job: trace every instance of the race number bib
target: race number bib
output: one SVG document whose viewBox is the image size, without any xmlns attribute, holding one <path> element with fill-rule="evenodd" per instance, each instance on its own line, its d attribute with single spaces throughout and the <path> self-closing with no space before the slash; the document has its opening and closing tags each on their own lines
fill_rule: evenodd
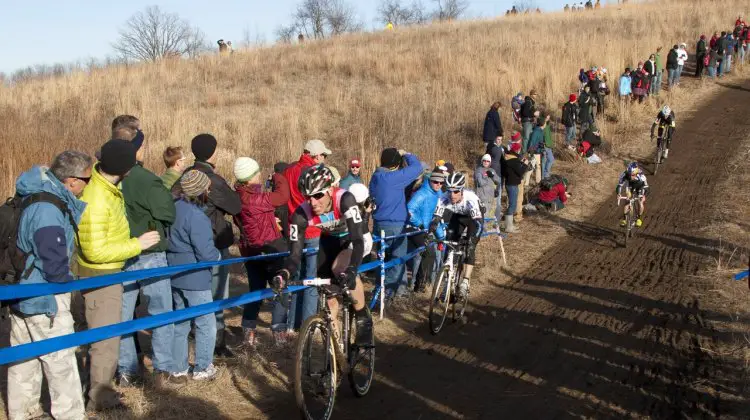
<svg viewBox="0 0 750 420">
<path fill-rule="evenodd" d="M 291 224 L 289 227 L 290 231 L 289 232 L 289 236 L 290 240 L 295 242 L 298 241 L 298 226 L 295 224 Z"/>
<path fill-rule="evenodd" d="M 359 208 L 356 206 L 352 206 L 345 214 L 346 219 L 352 219 L 354 223 L 361 223 L 362 221 L 362 217 Z"/>
</svg>

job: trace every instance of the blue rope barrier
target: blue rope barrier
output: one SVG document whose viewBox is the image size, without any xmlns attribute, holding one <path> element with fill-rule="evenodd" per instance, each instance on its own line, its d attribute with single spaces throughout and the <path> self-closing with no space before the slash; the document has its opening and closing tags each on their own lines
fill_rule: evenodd
<svg viewBox="0 0 750 420">
<path fill-rule="evenodd" d="M 740 272 L 733 276 L 735 281 L 741 280 L 749 276 L 750 274 L 750 270 L 747 270 Z"/>
</svg>

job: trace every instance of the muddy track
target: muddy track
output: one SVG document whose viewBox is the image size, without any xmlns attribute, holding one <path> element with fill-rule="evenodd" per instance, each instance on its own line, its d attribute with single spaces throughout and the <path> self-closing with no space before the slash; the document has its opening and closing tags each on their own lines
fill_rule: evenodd
<svg viewBox="0 0 750 420">
<path fill-rule="evenodd" d="M 707 258 L 709 240 L 691 233 L 710 217 L 705 203 L 721 197 L 714 187 L 724 175 L 724 161 L 750 129 L 750 110 L 740 105 L 750 100 L 750 82 L 724 91 L 691 121 L 680 121 L 670 157 L 657 176 L 648 176 L 652 190 L 643 227 L 624 249 L 614 194 L 588 223 L 568 222 L 562 214 L 551 221 L 571 225 L 569 231 L 576 232 L 546 253 L 524 274 L 503 282 L 496 280 L 475 303 L 466 326 L 450 325 L 437 337 L 430 336 L 425 327 L 378 346 L 378 380 L 367 399 L 353 399 L 345 390 L 337 402 L 337 418 L 408 419 L 463 418 L 609 418 L 613 417 L 698 418 L 731 415 L 738 407 L 717 393 L 737 394 L 736 368 L 713 360 L 700 347 L 727 338 L 710 327 L 711 311 L 701 307 L 694 276 Z M 648 174 L 652 165 L 644 164 Z"/>
</svg>

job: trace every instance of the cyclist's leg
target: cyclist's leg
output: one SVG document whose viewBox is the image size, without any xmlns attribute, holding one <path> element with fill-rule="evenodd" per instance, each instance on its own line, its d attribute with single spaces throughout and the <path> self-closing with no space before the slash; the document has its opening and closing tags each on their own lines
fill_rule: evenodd
<svg viewBox="0 0 750 420">
<path fill-rule="evenodd" d="M 349 292 L 354 300 L 353 308 L 357 324 L 355 341 L 359 344 L 368 344 L 372 342 L 373 336 L 373 326 L 371 314 L 365 303 L 364 292 L 364 287 L 359 276 L 357 276 L 355 282 L 355 288 Z M 339 252 L 331 268 L 331 274 L 336 277 L 343 273 L 349 265 L 353 250 L 346 248 Z M 328 304 L 333 314 L 337 317 L 338 311 L 338 299 L 329 299 Z"/>
</svg>

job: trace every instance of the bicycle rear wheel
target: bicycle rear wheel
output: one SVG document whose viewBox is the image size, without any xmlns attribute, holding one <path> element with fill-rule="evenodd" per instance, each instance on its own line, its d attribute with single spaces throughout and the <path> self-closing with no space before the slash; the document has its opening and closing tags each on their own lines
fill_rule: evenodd
<svg viewBox="0 0 750 420">
<path fill-rule="evenodd" d="M 374 375 L 375 361 L 374 333 L 372 342 L 366 347 L 361 347 L 355 344 L 356 330 L 355 314 L 351 310 L 349 314 L 351 330 L 349 336 L 349 354 L 347 355 L 349 367 L 348 377 L 350 386 L 354 394 L 358 397 L 363 397 L 369 392 Z"/>
<path fill-rule="evenodd" d="M 337 368 L 333 345 L 332 332 L 323 317 L 318 314 L 307 319 L 301 328 L 296 350 L 294 384 L 296 401 L 302 418 L 306 420 L 329 420 L 332 414 L 336 396 L 337 384 Z"/>
<path fill-rule="evenodd" d="M 445 321 L 449 309 L 452 287 L 452 279 L 450 278 L 448 268 L 444 267 L 435 283 L 429 310 L 429 327 L 432 334 L 435 335 L 440 331 Z"/>
</svg>

